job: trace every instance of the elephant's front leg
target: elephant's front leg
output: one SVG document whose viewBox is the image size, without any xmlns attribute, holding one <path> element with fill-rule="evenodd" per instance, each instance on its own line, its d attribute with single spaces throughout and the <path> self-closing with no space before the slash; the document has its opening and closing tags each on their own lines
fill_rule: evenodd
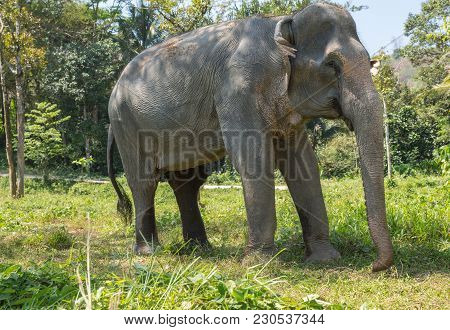
<svg viewBox="0 0 450 330">
<path fill-rule="evenodd" d="M 273 144 L 271 138 L 260 130 L 248 130 L 244 128 L 234 131 L 237 134 L 227 142 L 230 156 L 233 164 L 240 174 L 243 186 L 244 198 L 246 210 L 248 226 L 248 241 L 246 250 L 246 254 L 250 254 L 254 252 L 261 252 L 265 254 L 271 254 L 275 251 L 274 240 L 274 236 L 276 228 L 275 208 L 274 169 Z M 228 132 L 223 135 L 227 136 Z"/>
<path fill-rule="evenodd" d="M 272 180 L 268 179 L 257 181 L 247 177 L 243 174 L 242 179 L 248 226 L 248 241 L 246 250 L 246 254 L 254 252 L 260 252 L 268 254 L 272 254 L 275 250 L 274 237 L 276 229 L 274 184 Z"/>
<path fill-rule="evenodd" d="M 305 254 L 306 261 L 316 262 L 324 262 L 338 259 L 340 255 L 331 244 L 329 238 L 329 228 L 327 215 L 321 187 L 319 170 L 317 160 L 309 140 L 305 132 L 301 132 L 298 136 L 289 138 L 284 140 L 280 138 L 275 145 L 277 165 L 285 179 L 294 202 L 301 221 L 305 245 L 306 249 Z"/>
<path fill-rule="evenodd" d="M 247 56 L 244 42 L 242 51 L 238 49 L 228 65 L 229 70 L 223 78 L 222 86 L 215 98 L 217 113 L 225 148 L 234 166 L 241 176 L 248 227 L 248 239 L 246 254 L 257 252 L 271 254 L 275 251 L 274 238 L 276 227 L 274 173 L 275 162 L 273 148 L 273 135 L 264 118 L 264 114 L 272 109 L 271 105 L 265 103 L 265 99 L 259 94 L 265 83 L 262 79 L 260 66 L 246 63 L 251 57 Z"/>
</svg>

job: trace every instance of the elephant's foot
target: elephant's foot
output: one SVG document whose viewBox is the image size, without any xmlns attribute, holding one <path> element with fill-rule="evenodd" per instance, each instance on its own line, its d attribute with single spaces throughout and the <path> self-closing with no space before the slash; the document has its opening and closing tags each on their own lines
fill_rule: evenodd
<svg viewBox="0 0 450 330">
<path fill-rule="evenodd" d="M 260 264 L 266 263 L 271 260 L 272 256 L 276 254 L 277 250 L 274 245 L 269 246 L 258 247 L 252 246 L 247 246 L 244 252 L 244 257 L 242 261 L 242 265 L 248 267 Z"/>
<path fill-rule="evenodd" d="M 341 256 L 339 252 L 332 246 L 330 242 L 319 242 L 321 243 L 311 244 L 310 246 L 309 253 L 305 257 L 305 262 L 314 263 L 326 263 L 334 261 L 340 259 Z"/>
<path fill-rule="evenodd" d="M 134 253 L 137 255 L 145 256 L 147 255 L 151 255 L 155 253 L 156 249 L 159 244 L 158 243 L 146 242 L 138 242 L 140 243 L 135 243 L 134 248 Z"/>
<path fill-rule="evenodd" d="M 201 231 L 197 232 L 193 232 L 185 233 L 183 234 L 184 238 L 184 241 L 189 245 L 191 245 L 203 247 L 209 247 L 211 246 L 204 231 Z"/>
<path fill-rule="evenodd" d="M 203 238 L 202 239 L 196 238 L 186 238 L 185 241 L 186 246 L 193 248 L 200 248 L 206 250 L 208 250 L 212 248 L 212 246 L 207 239 Z"/>
</svg>

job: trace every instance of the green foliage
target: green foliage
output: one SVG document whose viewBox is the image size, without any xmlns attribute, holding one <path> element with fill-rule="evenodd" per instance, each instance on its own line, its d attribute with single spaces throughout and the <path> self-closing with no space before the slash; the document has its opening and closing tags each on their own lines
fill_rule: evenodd
<svg viewBox="0 0 450 330">
<path fill-rule="evenodd" d="M 3 0 L 0 12 L 6 27 L 0 39 L 4 60 L 13 66 L 15 59 L 14 54 L 18 45 L 21 51 L 21 63 L 24 68 L 26 111 L 32 108 L 34 103 L 44 100 L 59 105 L 62 117 L 70 116 L 69 120 L 61 124 L 58 130 L 68 132 L 63 136 L 66 147 L 63 156 L 57 156 L 59 166 L 69 173 L 79 166 L 88 172 L 106 174 L 106 126 L 108 122 L 107 108 L 110 92 L 122 69 L 138 53 L 172 35 L 186 32 L 208 24 L 255 15 L 284 15 L 303 8 L 317 0 L 266 0 L 222 1 L 204 0 L 186 1 L 160 0 L 118 1 L 105 3 L 101 0 L 80 1 L 76 0 L 57 0 L 21 1 L 18 9 L 15 0 Z M 389 123 L 392 127 L 391 138 L 394 165 L 418 168 L 424 164 L 433 165 L 433 152 L 448 143 L 450 129 L 448 75 L 446 68 L 449 50 L 448 0 L 428 0 L 423 3 L 421 12 L 410 16 L 405 25 L 405 32 L 409 37 L 409 45 L 396 52 L 396 56 L 406 56 L 415 65 L 416 77 L 426 88 L 411 90 L 399 83 L 389 56 L 381 56 L 382 66 L 375 80 L 378 89 L 386 101 Z M 331 165 L 334 160 L 323 157 L 337 157 L 338 152 L 333 153 L 326 145 L 346 129 L 340 123 L 314 119 L 308 126 L 315 150 L 327 150 L 321 157 L 324 163 Z M 237 181 L 239 177 L 231 167 L 210 177 L 212 182 L 221 183 Z M 342 6 L 351 11 L 371 9 L 363 5 L 354 5 L 352 1 L 341 1 Z M 7 70 L 7 88 L 10 95 L 14 94 L 14 75 Z M 21 24 L 21 34 L 15 37 L 15 22 L 18 18 Z M 115 167 L 120 170 L 122 165 L 116 156 Z M 11 113 L 14 118 L 16 107 L 12 106 Z M 330 170 L 337 173 L 344 174 L 339 170 Z M 13 96 L 10 104 L 16 104 Z M 27 155 L 30 160 L 35 156 Z"/>
<path fill-rule="evenodd" d="M 148 2 L 150 7 L 155 9 L 160 17 L 161 23 L 160 27 L 167 35 L 183 33 L 212 23 L 212 18 L 209 16 L 212 8 L 212 0 L 195 0 L 187 1 L 165 0 L 149 0 Z"/>
<path fill-rule="evenodd" d="M 375 58 L 381 62 L 381 66 L 378 68 L 378 72 L 373 78 L 374 83 L 378 91 L 384 99 L 388 108 L 392 108 L 392 104 L 396 99 L 398 93 L 401 88 L 397 77 L 395 74 L 393 66 L 391 64 L 391 60 L 389 56 L 383 53 Z"/>
<path fill-rule="evenodd" d="M 64 249 L 68 249 L 73 246 L 74 241 L 72 236 L 63 225 L 62 227 L 58 227 L 51 230 L 45 235 L 45 241 L 46 245 L 54 249 L 60 250 Z"/>
<path fill-rule="evenodd" d="M 78 292 L 78 287 L 74 275 L 69 275 L 66 269 L 52 262 L 47 262 L 40 265 L 34 265 L 26 269 L 19 265 L 0 264 L 0 309 L 47 309 L 68 308 L 72 303 Z"/>
<path fill-rule="evenodd" d="M 124 46 L 130 47 L 120 23 L 124 20 L 119 2 L 108 6 L 99 5 L 100 1 L 83 2 L 79 1 L 46 0 L 42 1 L 34 1 L 29 4 L 29 10 L 39 19 L 40 25 L 35 27 L 34 32 L 39 45 L 45 49 L 47 65 L 36 73 L 36 83 L 32 88 L 30 94 L 57 104 L 63 110 L 63 114 L 71 116 L 70 120 L 63 125 L 69 133 L 64 137 L 67 144 L 66 156 L 62 165 L 69 166 L 72 160 L 91 156 L 95 159 L 106 159 L 106 146 L 107 104 L 112 87 L 120 71 L 135 53 L 129 49 L 125 52 Z M 106 171 L 106 163 L 95 163 L 94 171 Z"/>
<path fill-rule="evenodd" d="M 106 140 L 107 108 L 109 95 L 121 64 L 119 44 L 109 39 L 91 42 L 75 43 L 71 42 L 53 50 L 51 59 L 47 68 L 45 79 L 45 91 L 51 100 L 59 100 L 64 104 L 66 111 L 73 118 L 65 125 L 70 132 L 67 136 L 68 143 L 71 147 L 67 155 L 69 159 L 78 159 L 85 156 L 88 151 L 94 159 L 106 159 Z M 89 150 L 86 150 L 86 145 L 89 145 Z"/>
<path fill-rule="evenodd" d="M 215 268 L 195 267 L 200 259 L 196 258 L 186 266 L 175 265 L 172 272 L 159 272 L 154 260 L 148 266 L 137 263 L 134 264 L 134 278 L 121 280 L 117 278 L 113 280 L 104 282 L 105 286 L 98 288 L 99 295 L 95 294 L 94 308 L 105 309 L 110 308 L 113 303 L 115 308 L 124 309 L 210 309 L 242 310 L 255 309 L 309 309 L 314 308 L 311 302 L 292 305 L 290 301 L 285 301 L 272 291 L 271 287 L 281 280 L 277 279 L 269 279 L 259 274 L 260 267 L 247 270 L 247 272 L 242 278 L 235 280 L 230 279 L 225 276 L 218 274 Z M 319 306 L 323 309 L 330 305 L 326 303 Z M 123 292 L 118 300 L 117 292 Z"/>
<path fill-rule="evenodd" d="M 0 46 L 2 50 L 3 62 L 11 64 L 16 64 L 16 60 L 20 57 L 20 64 L 27 69 L 35 69 L 41 67 L 45 64 L 45 50 L 37 45 L 37 41 L 33 33 L 35 28 L 39 23 L 39 17 L 37 17 L 29 10 L 24 2 L 15 0 L 2 0 L 2 5 L 0 8 L 0 17 L 2 21 L 4 29 L 0 37 Z M 16 29 L 17 27 L 16 23 L 19 23 L 20 28 L 18 34 Z M 20 52 L 20 56 L 17 57 L 17 52 Z"/>
<path fill-rule="evenodd" d="M 431 89 L 425 88 L 415 92 L 415 97 L 412 104 L 418 109 L 418 114 L 422 117 L 427 117 L 436 125 L 435 129 L 437 133 L 435 144 L 436 148 L 437 148 L 450 143 L 450 134 L 449 136 L 450 128 L 450 91 L 443 89 Z"/>
<path fill-rule="evenodd" d="M 324 146 L 335 137 L 349 132 L 343 121 L 330 120 L 318 118 L 308 121 L 306 124 L 307 131 L 309 135 L 314 150 L 321 146 Z"/>
<path fill-rule="evenodd" d="M 445 145 L 434 151 L 434 159 L 442 174 L 446 175 L 450 174 L 450 145 Z"/>
<path fill-rule="evenodd" d="M 232 7 L 231 11 L 228 15 L 229 19 L 243 18 L 259 14 L 260 15 L 278 16 L 291 14 L 296 11 L 300 10 L 313 3 L 319 0 L 244 0 L 238 2 L 239 6 L 236 2 L 232 2 L 234 6 Z M 320 1 L 329 3 L 343 7 L 352 12 L 360 11 L 368 8 L 368 6 L 362 5 L 353 5 L 351 1 L 346 1 L 343 6 L 340 5 L 332 1 Z"/>
<path fill-rule="evenodd" d="M 198 260 L 196 259 L 186 267 L 178 267 L 172 272 L 159 272 L 154 262 L 147 266 L 138 263 L 134 263 L 134 273 L 132 278 L 121 278 L 110 273 L 104 278 L 99 278 L 94 275 L 91 280 L 94 309 L 208 309 L 244 310 L 251 309 L 343 309 L 341 305 L 332 305 L 320 299 L 318 295 L 309 295 L 302 300 L 295 302 L 281 299 L 269 288 L 280 281 L 276 279 L 268 279 L 258 274 L 260 267 L 250 270 L 242 279 L 232 280 L 218 274 L 216 270 L 193 269 Z M 0 309 L 79 309 L 85 307 L 83 299 L 79 298 L 77 279 L 68 265 L 60 265 L 50 262 L 46 262 L 40 266 L 34 265 L 25 269 L 18 265 L 12 265 L 0 264 Z"/>
<path fill-rule="evenodd" d="M 402 50 L 402 54 L 410 59 L 414 65 L 419 66 L 419 79 L 426 83 L 429 87 L 441 83 L 447 75 L 446 65 L 449 60 L 449 50 L 450 32 L 449 27 L 450 5 L 447 0 L 429 0 L 422 3 L 422 9 L 420 13 L 416 14 L 410 14 L 405 24 L 405 33 L 410 39 L 409 44 Z"/>
<path fill-rule="evenodd" d="M 79 159 L 72 161 L 72 165 L 73 164 L 80 166 L 82 168 L 83 172 L 88 173 L 90 168 L 91 168 L 93 163 L 95 162 L 91 155 L 88 157 L 83 157 Z"/>
<path fill-rule="evenodd" d="M 229 16 L 230 19 L 243 18 L 259 14 L 266 15 L 275 15 L 273 16 L 290 14 L 293 12 L 302 9 L 314 1 L 310 0 L 244 0 L 238 5 L 234 4 L 234 6 Z"/>
<path fill-rule="evenodd" d="M 449 257 L 448 232 L 448 177 L 420 176 L 404 178 L 398 177 L 386 186 L 387 218 L 394 244 L 396 266 L 389 272 L 376 275 L 376 282 L 370 270 L 370 264 L 375 255 L 367 225 L 361 179 L 324 180 L 323 186 L 328 212 L 332 242 L 342 254 L 342 260 L 329 266 L 308 265 L 303 262 L 304 245 L 296 209 L 287 191 L 276 191 L 277 219 L 276 245 L 286 249 L 267 265 L 249 268 L 243 266 L 242 258 L 246 237 L 245 208 L 241 190 L 235 189 L 202 190 L 200 200 L 203 205 L 201 210 L 213 249 L 184 249 L 177 204 L 172 191 L 167 183 L 160 184 L 155 197 L 157 222 L 162 245 L 153 257 L 137 257 L 132 255 L 134 232 L 131 228 L 124 228 L 115 212 L 115 193 L 110 184 L 102 184 L 55 182 L 47 187 L 38 180 L 27 180 L 28 194 L 19 201 L 8 197 L 8 180 L 0 177 L 0 254 L 2 258 L 1 274 L 10 265 L 21 265 L 13 277 L 0 275 L 0 297 L 8 297 L 0 302 L 0 308 L 77 309 L 86 308 L 77 288 L 76 268 L 80 267 L 81 281 L 86 282 L 85 248 L 86 212 L 90 215 L 92 229 L 91 246 L 91 273 L 92 301 L 94 309 L 166 309 L 253 308 L 302 309 L 371 308 L 386 309 L 437 308 L 448 309 Z M 71 248 L 50 246 L 48 237 L 59 231 L 72 240 Z M 55 242 L 65 241 L 59 238 Z"/>
<path fill-rule="evenodd" d="M 357 170 L 356 155 L 356 148 L 355 137 L 341 134 L 332 139 L 329 143 L 319 148 L 318 153 L 318 157 L 322 176 L 327 177 L 342 177 L 353 173 Z"/>
<path fill-rule="evenodd" d="M 36 103 L 36 108 L 25 116 L 28 120 L 25 135 L 25 142 L 26 158 L 32 160 L 38 168 L 42 170 L 44 174 L 44 178 L 47 179 L 49 165 L 55 158 L 64 154 L 65 150 L 62 140 L 60 128 L 61 124 L 69 120 L 71 116 L 61 117 L 61 110 L 57 108 L 57 104 L 50 104 L 46 102 Z"/>
<path fill-rule="evenodd" d="M 227 155 L 223 161 L 218 161 L 218 168 L 214 171 L 211 174 L 208 178 L 208 182 L 212 184 L 234 184 L 239 183 L 241 179 L 239 174 L 233 166 L 229 157 Z"/>
<path fill-rule="evenodd" d="M 121 45 L 122 51 L 130 58 L 139 53 L 146 48 L 160 41 L 162 29 L 159 28 L 159 22 L 156 9 L 150 6 L 147 6 L 147 1 L 141 0 L 135 4 L 131 2 L 127 3 L 126 8 L 127 6 L 128 15 L 118 15 L 118 41 Z"/>
<path fill-rule="evenodd" d="M 433 137 L 431 142 L 429 133 L 427 134 L 428 140 L 421 140 L 427 146 L 424 158 L 430 160 L 433 151 L 449 143 L 450 118 L 449 114 L 450 104 L 449 90 L 447 85 L 448 77 L 447 65 L 449 60 L 450 31 L 448 27 L 450 10 L 450 4 L 444 0 L 428 0 L 422 4 L 422 11 L 416 15 L 411 14 L 405 24 L 405 32 L 409 39 L 409 44 L 401 50 L 401 54 L 409 58 L 418 69 L 417 79 L 426 84 L 424 88 L 414 91 L 415 96 L 410 104 L 416 109 L 418 124 L 424 123 L 433 129 Z M 419 127 L 418 138 L 423 132 L 423 128 Z M 429 144 L 433 144 L 432 149 Z"/>
<path fill-rule="evenodd" d="M 119 50 L 118 45 L 109 39 L 85 43 L 69 43 L 52 51 L 52 58 L 46 73 L 45 82 L 49 84 L 46 88 L 47 92 L 50 93 L 56 97 L 60 93 L 66 97 L 72 98 L 80 108 L 84 103 L 88 107 L 100 102 L 108 99 L 104 94 L 97 94 L 100 92 L 105 93 L 104 88 L 111 88 L 112 79 L 116 77 L 118 66 L 120 62 L 117 55 Z"/>
<path fill-rule="evenodd" d="M 385 55 L 379 57 L 381 61 L 381 66 L 377 74 L 374 78 L 374 82 L 386 106 L 391 150 L 391 156 L 392 162 L 399 169 L 409 168 L 401 165 L 412 165 L 417 167 L 425 161 L 433 159 L 433 151 L 441 145 L 439 139 L 440 131 L 439 118 L 444 118 L 439 115 L 440 108 L 429 104 L 426 100 L 426 94 L 422 93 L 414 94 L 407 86 L 400 83 L 391 64 L 391 59 Z M 405 169 L 399 171 L 405 174 Z"/>
<path fill-rule="evenodd" d="M 208 181 L 210 184 L 217 185 L 221 185 L 219 184 L 226 185 L 240 183 L 240 177 L 238 173 L 233 169 L 233 172 L 226 171 L 222 172 L 214 172 L 208 177 Z"/>
<path fill-rule="evenodd" d="M 404 106 L 389 113 L 389 123 L 392 151 L 392 157 L 394 164 L 417 164 L 424 160 L 432 159 L 436 136 L 436 127 L 429 117 L 420 117 L 412 106 L 404 105 Z"/>
</svg>

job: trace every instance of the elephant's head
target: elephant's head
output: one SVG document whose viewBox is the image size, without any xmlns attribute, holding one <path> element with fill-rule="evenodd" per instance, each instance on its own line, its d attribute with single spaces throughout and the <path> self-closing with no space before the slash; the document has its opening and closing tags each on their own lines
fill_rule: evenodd
<svg viewBox="0 0 450 330">
<path fill-rule="evenodd" d="M 381 102 L 372 80 L 370 72 L 370 57 L 358 37 L 354 20 L 346 10 L 334 5 L 319 3 L 308 7 L 292 16 L 282 19 L 276 26 L 274 38 L 290 57 L 290 65 L 288 93 L 291 106 L 297 113 L 306 118 L 322 117 L 343 119 L 351 129 L 355 131 L 360 158 L 360 164 L 364 188 L 368 222 L 371 235 L 378 252 L 378 257 L 373 266 L 373 271 L 384 270 L 393 264 L 393 250 L 387 226 L 384 190 L 383 155 L 383 118 Z"/>
</svg>

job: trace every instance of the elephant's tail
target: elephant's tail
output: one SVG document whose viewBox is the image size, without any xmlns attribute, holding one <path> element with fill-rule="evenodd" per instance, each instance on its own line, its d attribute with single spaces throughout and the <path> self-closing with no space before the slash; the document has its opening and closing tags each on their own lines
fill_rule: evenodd
<svg viewBox="0 0 450 330">
<path fill-rule="evenodd" d="M 131 202 L 124 189 L 116 180 L 113 164 L 114 144 L 114 135 L 112 130 L 112 126 L 110 124 L 108 133 L 107 152 L 107 161 L 108 175 L 117 194 L 118 198 L 117 207 L 117 211 L 126 224 L 131 224 L 133 214 Z"/>
</svg>

